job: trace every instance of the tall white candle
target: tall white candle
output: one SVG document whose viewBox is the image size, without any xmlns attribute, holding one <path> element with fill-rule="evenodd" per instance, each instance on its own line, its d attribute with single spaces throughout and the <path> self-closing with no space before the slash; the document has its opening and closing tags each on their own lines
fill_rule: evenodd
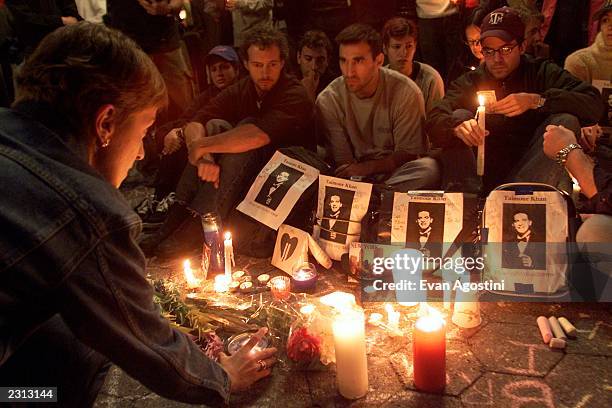
<svg viewBox="0 0 612 408">
<path fill-rule="evenodd" d="M 391 304 L 387 303 L 385 306 L 385 309 L 387 313 L 387 322 L 389 327 L 393 330 L 399 330 L 400 316 L 400 312 L 396 312 Z"/>
<path fill-rule="evenodd" d="M 368 388 L 368 379 L 365 334 L 365 321 L 363 312 L 359 312 L 354 310 L 345 310 L 334 319 L 333 328 L 337 375 L 337 383 L 340 394 L 346 398 L 351 399 L 356 399 L 366 395 Z"/>
<path fill-rule="evenodd" d="M 230 232 L 226 232 L 224 242 L 224 261 L 225 275 L 227 280 L 231 282 L 232 276 L 232 271 L 233 251 L 232 240 Z"/>
<path fill-rule="evenodd" d="M 478 124 L 484 133 L 486 129 L 486 117 L 485 100 L 483 95 L 478 95 L 479 106 L 477 112 L 477 116 Z M 485 144 L 484 139 L 482 144 L 478 145 L 477 162 L 477 176 L 484 176 L 485 148 Z"/>
</svg>

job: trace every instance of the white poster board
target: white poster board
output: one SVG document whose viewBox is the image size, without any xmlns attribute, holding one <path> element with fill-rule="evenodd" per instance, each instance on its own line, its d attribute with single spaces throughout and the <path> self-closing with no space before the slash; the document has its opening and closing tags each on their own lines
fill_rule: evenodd
<svg viewBox="0 0 612 408">
<path fill-rule="evenodd" d="M 315 168 L 276 151 L 273 156 L 260 172 L 242 202 L 237 206 L 238 210 L 275 230 L 285 221 L 295 204 L 304 192 L 318 177 L 319 171 Z"/>
<path fill-rule="evenodd" d="M 342 255 L 348 253 L 350 242 L 359 241 L 361 230 L 361 221 L 367 212 L 371 196 L 372 184 L 352 181 L 343 179 L 319 175 L 319 188 L 317 212 L 317 222 L 313 230 L 313 236 L 319 243 L 322 249 L 334 260 L 340 260 Z"/>
</svg>

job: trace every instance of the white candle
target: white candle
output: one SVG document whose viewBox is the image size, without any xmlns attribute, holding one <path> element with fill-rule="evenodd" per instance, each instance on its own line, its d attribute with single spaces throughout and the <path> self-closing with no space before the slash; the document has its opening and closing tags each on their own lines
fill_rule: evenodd
<svg viewBox="0 0 612 408">
<path fill-rule="evenodd" d="M 365 321 L 363 313 L 353 310 L 347 310 L 336 317 L 333 323 L 333 331 L 335 350 L 337 377 L 337 383 L 340 394 L 348 399 L 356 399 L 366 395 L 368 388 L 368 379 L 365 334 Z"/>
<path fill-rule="evenodd" d="M 486 117 L 485 100 L 483 95 L 478 95 L 479 106 L 477 112 L 477 117 L 478 123 L 484 133 L 486 129 Z M 484 139 L 482 144 L 478 145 L 477 164 L 477 176 L 484 176 L 485 148 Z"/>
<path fill-rule="evenodd" d="M 230 232 L 226 232 L 224 242 L 224 255 L 225 275 L 229 282 L 232 277 L 233 250 L 231 234 Z"/>
<path fill-rule="evenodd" d="M 395 311 L 392 305 L 390 304 L 385 304 L 385 309 L 387 313 L 387 318 L 388 326 L 393 330 L 399 330 L 400 314 L 400 312 Z"/>
<path fill-rule="evenodd" d="M 222 274 L 215 276 L 214 287 L 214 291 L 217 292 L 225 292 L 229 291 L 229 286 L 231 282 L 231 276 L 229 279 L 225 276 L 227 275 L 220 275 Z"/>
</svg>

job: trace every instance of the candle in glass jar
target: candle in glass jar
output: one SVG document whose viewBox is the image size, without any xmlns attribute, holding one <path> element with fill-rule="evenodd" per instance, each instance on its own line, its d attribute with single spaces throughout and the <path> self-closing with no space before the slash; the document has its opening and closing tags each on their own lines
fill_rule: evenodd
<svg viewBox="0 0 612 408">
<path fill-rule="evenodd" d="M 273 297 L 278 300 L 285 300 L 289 298 L 291 293 L 290 290 L 290 279 L 285 276 L 278 276 L 271 279 L 269 283 Z"/>
<path fill-rule="evenodd" d="M 224 238 L 224 267 L 225 275 L 228 280 L 232 280 L 232 273 L 233 253 L 232 238 L 230 232 L 226 232 Z"/>
<path fill-rule="evenodd" d="M 341 395 L 349 399 L 356 399 L 366 395 L 368 388 L 368 379 L 365 334 L 365 321 L 363 312 L 352 310 L 345 310 L 334 319 L 332 327 L 334 339 L 338 388 Z"/>
<path fill-rule="evenodd" d="M 446 370 L 445 361 L 446 341 L 445 322 L 440 316 L 430 315 L 419 317 L 416 322 L 413 333 L 413 355 L 414 383 L 416 388 L 425 392 L 438 393 L 444 389 L 446 381 Z"/>
<path fill-rule="evenodd" d="M 483 95 L 478 95 L 479 106 L 477 112 L 477 118 L 479 127 L 480 127 L 484 133 L 486 130 L 486 118 L 485 99 Z M 478 145 L 477 160 L 477 175 L 480 176 L 484 175 L 485 148 L 485 144 L 483 139 L 483 142 Z"/>
<path fill-rule="evenodd" d="M 292 275 L 293 281 L 292 283 L 294 292 L 307 292 L 312 290 L 316 287 L 316 283 L 318 278 L 315 266 L 311 263 L 305 262 L 300 262 L 294 266 Z"/>
</svg>

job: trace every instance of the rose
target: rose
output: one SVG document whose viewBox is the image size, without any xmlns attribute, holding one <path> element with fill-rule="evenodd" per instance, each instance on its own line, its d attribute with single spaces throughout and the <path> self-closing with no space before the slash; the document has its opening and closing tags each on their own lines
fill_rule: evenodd
<svg viewBox="0 0 612 408">
<path fill-rule="evenodd" d="M 309 333 L 306 327 L 300 327 L 300 328 L 292 332 L 287 343 L 287 354 L 290 359 L 296 362 L 311 362 L 320 357 L 320 350 L 321 340 L 317 337 Z"/>
<path fill-rule="evenodd" d="M 211 331 L 202 333 L 201 342 L 201 348 L 205 355 L 211 359 L 215 361 L 219 361 L 219 355 L 224 349 L 223 341 L 217 336 L 215 332 Z"/>
</svg>

